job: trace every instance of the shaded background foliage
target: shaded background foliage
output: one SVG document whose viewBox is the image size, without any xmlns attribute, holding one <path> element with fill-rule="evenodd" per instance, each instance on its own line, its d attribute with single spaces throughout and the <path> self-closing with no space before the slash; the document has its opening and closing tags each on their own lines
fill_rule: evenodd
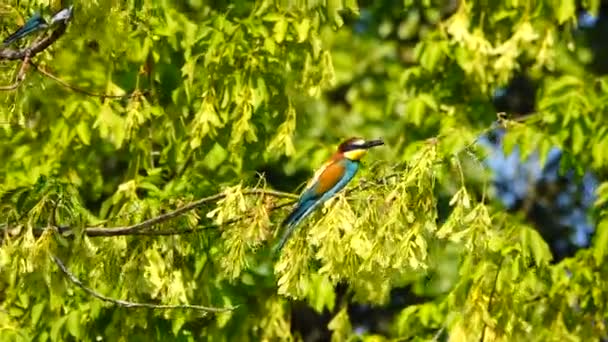
<svg viewBox="0 0 608 342">
<path fill-rule="evenodd" d="M 4 336 L 13 340 L 116 339 L 289 339 L 292 335 L 306 340 L 394 338 L 469 340 L 474 339 L 606 339 L 606 256 L 608 233 L 603 216 L 608 138 L 604 35 L 608 3 L 597 1 L 359 1 L 295 2 L 145 1 L 96 1 L 75 3 L 75 17 L 63 38 L 34 59 L 38 66 L 88 94 L 69 88 L 32 69 L 19 89 L 0 93 L 0 223 L 4 231 L 0 253 L 0 324 Z M 277 261 L 267 251 L 286 212 L 278 209 L 290 196 L 250 194 L 249 189 L 275 189 L 295 193 L 341 139 L 354 135 L 385 138 L 388 147 L 372 151 L 355 186 L 305 225 Z M 186 310 L 163 311 L 123 309 L 96 301 L 69 283 L 48 257 L 56 253 L 89 286 L 111 297 L 163 304 L 241 305 L 231 313 L 209 314 Z M 219 193 L 224 197 L 134 236 L 88 237 L 86 228 L 127 226 L 170 211 L 199 198 Z M 0 6 L 3 35 L 9 34 L 40 5 L 52 12 L 68 4 L 57 1 L 11 1 Z M 19 71 L 19 62 L 1 62 L 0 81 L 9 85 Z M 69 236 L 46 228 L 52 226 L 74 230 Z M 149 236 L 172 229 L 170 236 Z"/>
</svg>

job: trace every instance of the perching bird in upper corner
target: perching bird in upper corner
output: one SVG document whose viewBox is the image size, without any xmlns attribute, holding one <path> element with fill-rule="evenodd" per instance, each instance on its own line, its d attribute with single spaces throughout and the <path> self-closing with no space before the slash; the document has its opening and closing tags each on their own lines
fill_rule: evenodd
<svg viewBox="0 0 608 342">
<path fill-rule="evenodd" d="M 39 12 L 36 12 L 27 22 L 16 31 L 7 37 L 3 42 L 5 46 L 10 44 L 34 32 L 48 27 L 48 25 L 44 19 Z"/>
<path fill-rule="evenodd" d="M 359 138 L 351 138 L 339 145 L 338 150 L 313 176 L 302 193 L 295 207 L 281 225 L 286 229 L 280 241 L 274 248 L 274 253 L 278 253 L 284 246 L 296 227 L 320 205 L 344 188 L 349 181 L 354 177 L 359 168 L 361 159 L 370 148 L 384 144 L 383 139 L 370 140 L 366 140 Z"/>
<path fill-rule="evenodd" d="M 73 12 L 73 4 L 67 8 L 62 9 L 53 15 L 48 23 L 42 16 L 38 11 L 21 27 L 16 31 L 7 37 L 3 42 L 5 46 L 9 45 L 16 41 L 33 33 L 40 30 L 47 29 L 61 22 L 66 23 L 71 19 Z"/>
<path fill-rule="evenodd" d="M 62 22 L 66 23 L 68 21 L 72 18 L 73 12 L 73 5 L 70 5 L 70 6 L 61 10 L 53 15 L 50 20 L 50 25 L 53 25 Z"/>
</svg>

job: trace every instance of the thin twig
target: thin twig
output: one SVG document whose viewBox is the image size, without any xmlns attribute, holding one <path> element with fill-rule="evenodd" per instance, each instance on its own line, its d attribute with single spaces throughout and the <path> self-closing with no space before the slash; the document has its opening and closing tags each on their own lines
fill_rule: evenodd
<svg viewBox="0 0 608 342">
<path fill-rule="evenodd" d="M 168 233 L 148 231 L 142 231 L 145 229 L 174 218 L 199 207 L 207 203 L 215 201 L 226 197 L 226 193 L 221 193 L 203 198 L 172 211 L 133 225 L 122 227 L 89 227 L 84 229 L 85 234 L 92 237 L 99 236 L 141 235 L 172 235 Z M 277 197 L 293 198 L 297 198 L 297 195 L 278 191 L 260 189 L 244 190 L 243 195 L 269 195 Z M 68 227 L 63 227 L 58 229 L 60 233 L 66 234 L 74 230 Z M 179 231 L 186 233 L 189 231 L 181 230 Z"/>
<path fill-rule="evenodd" d="M 218 228 L 236 223 L 253 216 L 249 215 L 234 218 L 226 221 L 221 224 L 210 224 L 193 228 L 185 228 L 152 230 L 148 229 L 154 225 L 181 215 L 206 203 L 223 198 L 225 194 L 221 193 L 212 196 L 206 197 L 179 208 L 169 213 L 163 214 L 140 223 L 124 227 L 96 227 L 98 226 L 84 228 L 83 233 L 90 237 L 107 237 L 133 235 L 144 236 L 157 236 L 180 235 L 193 233 L 204 230 L 214 228 Z M 69 236 L 73 234 L 76 229 L 68 225 L 57 225 L 59 226 L 48 225 L 50 226 L 34 228 L 33 232 L 34 236 L 41 236 L 47 229 L 52 229 L 65 236 Z M 270 190 L 258 189 L 248 190 L 242 193 L 246 195 L 261 194 L 293 199 L 295 199 L 299 196 L 293 194 Z M 5 225 L 4 229 L 7 234 L 13 236 L 18 235 L 21 230 L 21 226 L 13 226 Z M 276 210 L 293 204 L 293 200 L 274 206 L 270 210 Z"/>
<path fill-rule="evenodd" d="M 523 302 L 523 305 L 528 305 L 533 304 L 537 305 L 538 304 L 536 303 L 549 297 L 547 294 L 540 294 L 528 299 Z"/>
<path fill-rule="evenodd" d="M 8 85 L 2 86 L 0 86 L 0 91 L 11 91 L 16 89 L 20 86 L 23 81 L 23 79 L 18 79 L 13 83 Z"/>
<path fill-rule="evenodd" d="M 30 56 L 26 54 L 20 68 L 15 81 L 13 84 L 5 86 L 0 86 L 0 91 L 8 91 L 17 89 L 25 79 L 25 74 L 30 61 Z"/>
<path fill-rule="evenodd" d="M 189 309 L 201 311 L 217 313 L 231 311 L 237 307 L 220 308 L 197 305 L 161 305 L 149 303 L 141 303 L 111 298 L 101 294 L 94 290 L 84 285 L 81 280 L 80 280 L 68 270 L 64 263 L 58 257 L 51 255 L 52 259 L 55 263 L 71 282 L 83 290 L 89 295 L 105 302 L 123 307 L 130 308 L 143 308 L 167 310 L 180 309 Z"/>
<path fill-rule="evenodd" d="M 43 75 L 49 78 L 63 86 L 69 89 L 86 95 L 103 98 L 123 98 L 134 97 L 146 94 L 148 90 L 141 91 L 137 90 L 127 94 L 121 95 L 115 95 L 102 93 L 98 93 L 83 89 L 73 85 L 63 80 L 57 76 L 48 71 L 32 62 L 29 63 L 39 72 Z"/>
<path fill-rule="evenodd" d="M 439 338 L 445 329 L 445 326 L 442 326 L 437 332 L 434 336 L 432 340 L 433 341 L 438 341 L 439 339 Z"/>
<path fill-rule="evenodd" d="M 488 302 L 487 310 L 489 315 L 491 310 L 493 297 L 495 293 L 497 284 L 497 280 L 501 269 L 504 258 L 501 258 L 497 266 L 497 270 L 494 278 L 493 285 Z M 484 321 L 484 326 L 482 332 L 482 334 L 480 338 L 480 342 L 483 342 L 485 339 L 485 334 L 487 327 L 487 325 Z"/>
<path fill-rule="evenodd" d="M 160 236 L 181 235 L 195 233 L 203 230 L 223 227 L 237 223 L 245 220 L 249 218 L 253 217 L 253 215 L 247 215 L 232 219 L 226 221 L 221 224 L 210 224 L 193 228 L 178 229 L 152 230 L 148 230 L 136 231 L 125 234 L 121 230 L 120 234 L 112 235 L 91 235 L 88 229 L 85 230 L 85 234 L 90 237 L 105 237 L 123 235 L 153 236 Z M 293 204 L 293 202 L 288 202 L 273 207 L 269 210 L 273 211 Z"/>
<path fill-rule="evenodd" d="M 358 185 L 349 189 L 345 191 L 345 194 L 348 195 L 356 191 L 361 191 L 366 190 L 372 187 L 375 187 L 379 185 L 385 185 L 387 181 L 393 178 L 397 177 L 401 175 L 401 173 L 396 172 L 387 175 L 383 177 L 370 181 L 364 180 L 360 181 Z"/>
</svg>

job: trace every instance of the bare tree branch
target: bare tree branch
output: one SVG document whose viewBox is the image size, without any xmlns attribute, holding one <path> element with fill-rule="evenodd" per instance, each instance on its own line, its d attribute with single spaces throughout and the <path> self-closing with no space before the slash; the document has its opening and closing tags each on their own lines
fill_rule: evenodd
<svg viewBox="0 0 608 342">
<path fill-rule="evenodd" d="M 203 198 L 165 214 L 160 215 L 142 222 L 130 226 L 122 227 L 88 227 L 84 229 L 84 234 L 90 237 L 102 237 L 132 235 L 139 235 L 154 236 L 186 234 L 211 228 L 217 228 L 239 222 L 251 216 L 244 216 L 229 220 L 220 225 L 216 224 L 212 224 L 194 228 L 181 229 L 159 230 L 146 230 L 154 225 L 169 220 L 201 206 L 209 202 L 215 201 L 225 197 L 225 193 L 218 194 Z M 243 195 L 267 195 L 292 199 L 296 200 L 299 196 L 294 194 L 271 190 L 257 189 L 243 191 Z M 346 192 L 349 194 L 356 190 L 364 190 L 372 186 L 371 182 L 362 183 Z M 74 230 L 68 227 L 58 227 L 58 231 L 64 235 L 68 235 Z M 276 210 L 290 205 L 294 202 L 288 202 L 272 207 L 271 210 Z M 395 177 L 398 174 L 391 174 L 381 179 L 382 182 Z"/>
<path fill-rule="evenodd" d="M 85 234 L 92 237 L 103 236 L 138 235 L 172 235 L 175 233 L 163 232 L 145 231 L 145 229 L 174 218 L 199 207 L 207 203 L 219 200 L 226 197 L 226 193 L 220 193 L 215 195 L 209 196 L 198 200 L 172 211 L 133 225 L 122 227 L 89 227 L 84 229 Z M 276 197 L 290 198 L 294 199 L 298 197 L 297 195 L 278 191 L 261 189 L 254 189 L 243 191 L 243 195 L 268 195 Z M 69 234 L 73 232 L 73 229 L 69 227 L 58 227 L 58 231 L 63 234 Z M 181 233 L 193 232 L 200 229 L 193 229 L 189 231 L 185 230 L 177 230 Z"/>
<path fill-rule="evenodd" d="M 144 303 L 134 302 L 111 298 L 103 295 L 92 289 L 84 285 L 81 280 L 80 280 L 68 270 L 64 263 L 57 257 L 51 254 L 51 258 L 69 280 L 84 291 L 91 296 L 103 301 L 119 306 L 129 308 L 144 308 L 165 310 L 184 309 L 188 309 L 207 312 L 218 313 L 231 311 L 237 308 L 235 307 L 221 308 L 196 305 L 161 305 L 149 303 Z"/>
<path fill-rule="evenodd" d="M 150 91 L 146 90 L 142 91 L 137 90 L 127 94 L 121 95 L 115 95 L 102 93 L 98 93 L 83 89 L 73 85 L 60 78 L 52 73 L 45 69 L 40 67 L 31 61 L 30 63 L 38 72 L 65 87 L 72 90 L 86 95 L 103 98 L 123 98 L 134 97 L 146 94 Z"/>
<path fill-rule="evenodd" d="M 133 235 L 146 236 L 160 236 L 188 234 L 203 230 L 225 226 L 239 222 L 251 217 L 251 215 L 247 215 L 228 220 L 221 224 L 210 224 L 193 228 L 183 228 L 159 230 L 151 230 L 150 228 L 155 225 L 174 218 L 203 205 L 226 197 L 225 192 L 203 198 L 167 213 L 160 215 L 139 223 L 130 226 L 120 227 L 86 227 L 83 231 L 84 235 L 91 237 L 107 237 Z M 45 227 L 34 228 L 33 234 L 40 237 L 47 229 L 52 229 L 65 236 L 71 236 L 78 230 L 68 225 L 49 225 Z M 278 191 L 261 189 L 251 189 L 243 192 L 244 195 L 266 195 L 283 198 L 296 199 L 298 195 Z M 0 229 L 4 230 L 8 236 L 14 236 L 19 235 L 22 230 L 23 226 L 12 226 L 8 224 L 0 225 Z M 293 204 L 293 200 L 273 207 L 269 210 L 276 210 Z"/>
<path fill-rule="evenodd" d="M 0 91 L 11 91 L 17 89 L 21 84 L 23 80 L 18 78 L 14 83 L 7 85 L 4 86 L 0 86 Z"/>
<path fill-rule="evenodd" d="M 123 235 L 157 236 L 181 235 L 193 233 L 204 230 L 209 229 L 218 228 L 226 226 L 237 223 L 252 217 L 252 215 L 247 215 L 232 219 L 226 221 L 221 224 L 212 224 L 201 226 L 194 228 L 176 229 L 154 230 L 147 230 L 135 231 L 125 234 L 121 231 L 115 235 L 111 234 L 105 235 L 91 235 L 90 228 L 85 229 L 85 235 L 92 237 L 101 236 L 105 237 Z M 293 202 L 288 202 L 273 207 L 269 210 L 276 210 L 293 204 Z"/>
<path fill-rule="evenodd" d="M 15 82 L 12 84 L 5 86 L 0 86 L 0 91 L 7 91 L 14 90 L 19 87 L 24 80 L 25 78 L 25 74 L 30 61 L 30 57 L 26 54 L 23 61 Z"/>
</svg>

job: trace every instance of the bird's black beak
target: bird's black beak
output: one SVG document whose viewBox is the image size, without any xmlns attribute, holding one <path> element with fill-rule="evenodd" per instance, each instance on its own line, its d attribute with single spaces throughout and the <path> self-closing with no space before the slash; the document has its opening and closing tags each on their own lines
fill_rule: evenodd
<svg viewBox="0 0 608 342">
<path fill-rule="evenodd" d="M 363 147 L 366 149 L 372 148 L 372 147 L 384 145 L 384 141 L 381 139 L 376 139 L 372 140 L 369 140 L 364 143 Z"/>
</svg>

